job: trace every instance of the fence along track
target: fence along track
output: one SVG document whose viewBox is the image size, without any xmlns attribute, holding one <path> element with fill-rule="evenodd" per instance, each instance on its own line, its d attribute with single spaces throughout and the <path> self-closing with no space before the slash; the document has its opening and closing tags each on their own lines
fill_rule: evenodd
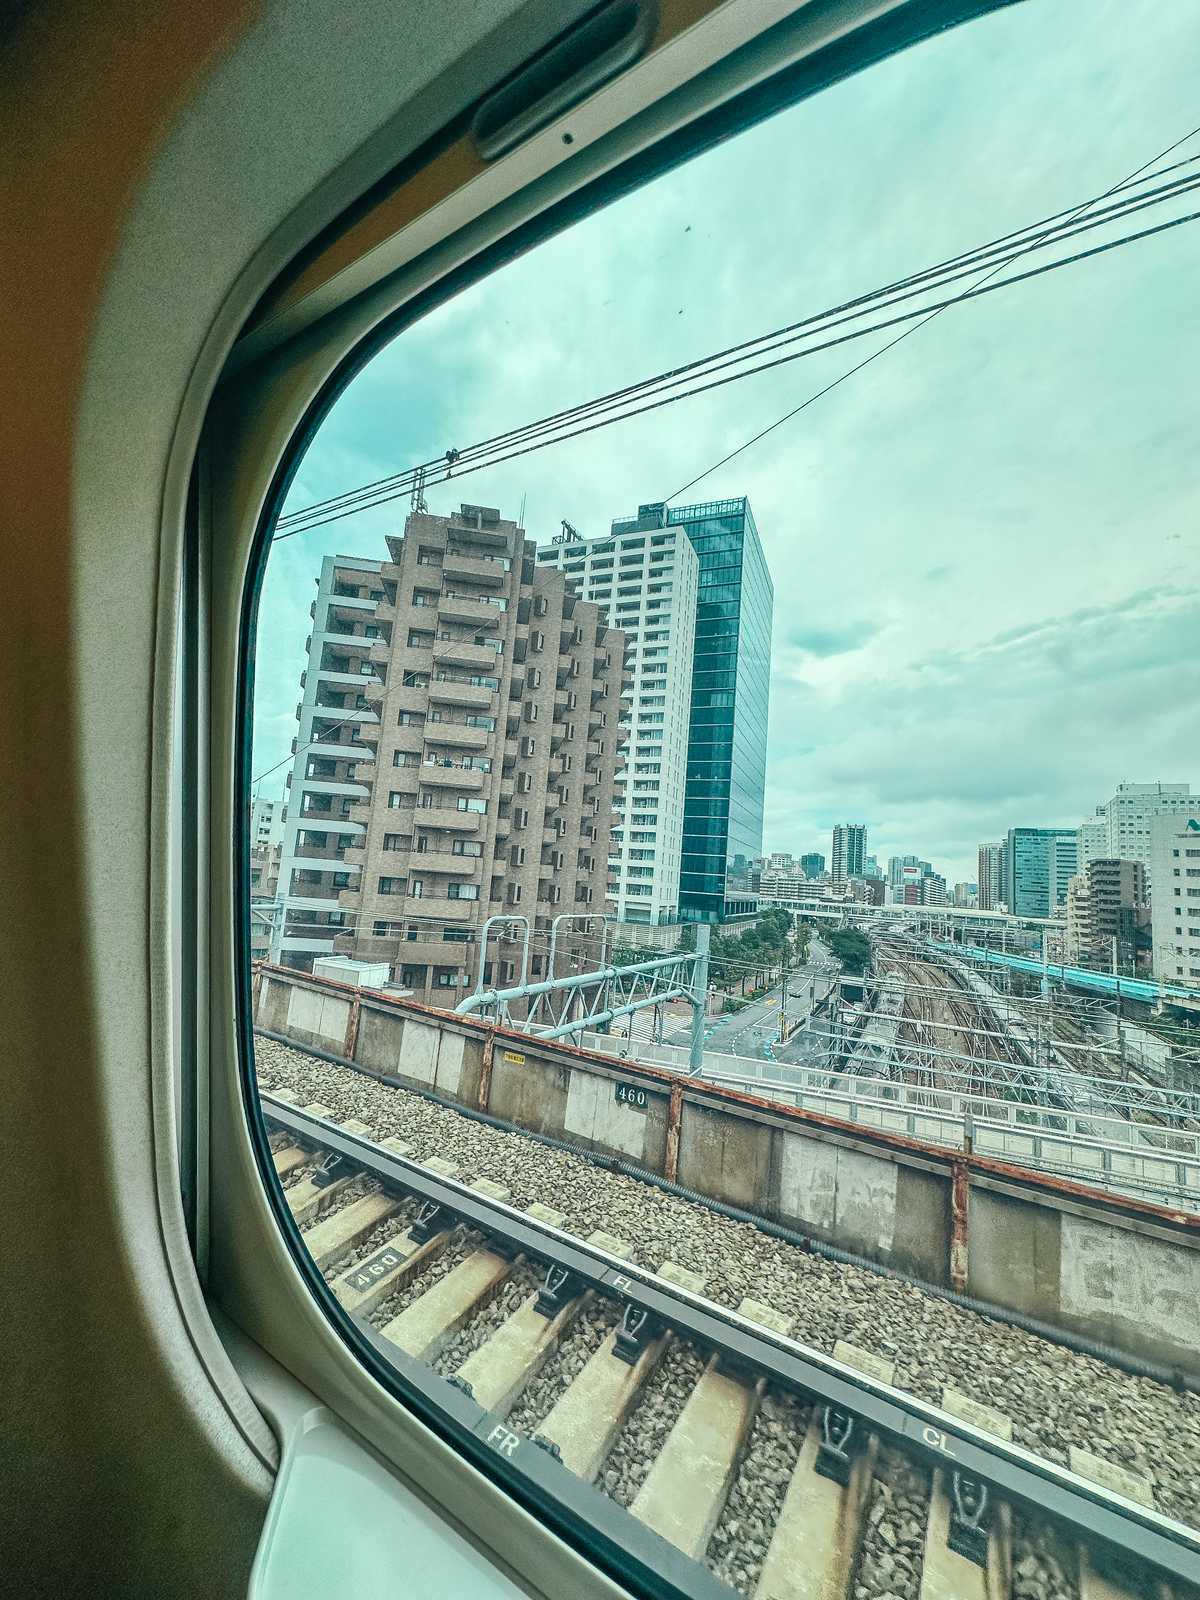
<svg viewBox="0 0 1200 1600">
<path fill-rule="evenodd" d="M 581 1243 L 560 1231 L 561 1214 L 540 1204 L 516 1213 L 499 1184 L 465 1182 L 444 1162 L 412 1163 L 401 1140 L 375 1145 L 362 1122 L 336 1123 L 319 1103 L 297 1112 L 285 1094 L 263 1098 L 276 1168 L 288 1172 L 285 1200 L 335 1297 L 387 1359 L 507 1461 L 683 1593 L 715 1599 L 737 1593 L 759 1600 L 977 1600 L 1030 1596 L 1030 1600 L 1184 1600 L 1200 1570 L 1200 1539 L 1181 1526 L 988 1435 L 987 1407 L 966 1408 L 983 1429 L 894 1390 L 884 1379 L 792 1341 L 780 1315 L 747 1299 L 735 1315 L 704 1300 L 699 1276 L 664 1262 L 656 1276 L 625 1264 L 623 1241 L 601 1233 Z"/>
</svg>

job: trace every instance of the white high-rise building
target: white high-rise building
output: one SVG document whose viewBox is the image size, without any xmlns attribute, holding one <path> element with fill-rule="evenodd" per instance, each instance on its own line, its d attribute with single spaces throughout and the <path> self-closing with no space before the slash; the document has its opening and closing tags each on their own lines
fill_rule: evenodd
<svg viewBox="0 0 1200 1600">
<path fill-rule="evenodd" d="M 679 912 L 684 807 L 700 562 L 683 525 L 660 526 L 584 540 L 566 525 L 566 537 L 538 548 L 537 562 L 557 568 L 582 599 L 599 604 L 632 646 L 633 693 L 622 701 L 622 720 L 630 723 L 624 800 L 614 822 L 609 863 L 609 902 L 621 922 L 656 923 L 676 921 Z"/>
<path fill-rule="evenodd" d="M 847 824 L 834 825 L 832 836 L 832 846 L 830 868 L 834 885 L 844 885 L 850 877 L 863 877 L 865 864 L 867 828 L 865 824 Z"/>
<path fill-rule="evenodd" d="M 1104 807 L 1097 807 L 1095 815 L 1084 820 L 1077 831 L 1077 847 L 1078 871 L 1083 873 L 1091 860 L 1110 858 L 1108 822 Z"/>
<path fill-rule="evenodd" d="M 1153 869 L 1151 861 L 1151 832 L 1154 819 L 1160 816 L 1190 814 L 1198 805 L 1187 783 L 1124 783 L 1118 784 L 1116 792 L 1104 807 L 1108 833 L 1106 855 L 1113 858 L 1140 862 L 1147 870 L 1150 889 L 1153 896 Z"/>
<path fill-rule="evenodd" d="M 286 808 L 283 800 L 266 799 L 260 797 L 252 801 L 250 823 L 250 851 L 264 851 L 268 853 L 282 843 Z"/>
<path fill-rule="evenodd" d="M 1151 917 L 1154 975 L 1159 981 L 1194 986 L 1200 993 L 1200 802 L 1188 813 L 1173 814 L 1165 811 L 1151 822 Z"/>
</svg>

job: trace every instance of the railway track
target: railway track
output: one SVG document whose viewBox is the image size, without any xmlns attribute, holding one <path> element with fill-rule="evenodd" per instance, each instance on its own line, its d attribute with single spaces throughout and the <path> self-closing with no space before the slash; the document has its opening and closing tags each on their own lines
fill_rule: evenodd
<svg viewBox="0 0 1200 1600">
<path fill-rule="evenodd" d="M 1007 1440 L 1005 1418 L 949 1389 L 940 1408 L 895 1385 L 889 1364 L 848 1344 L 836 1344 L 832 1356 L 793 1337 L 787 1319 L 751 1296 L 731 1308 L 708 1297 L 702 1275 L 670 1260 L 638 1266 L 633 1242 L 599 1230 L 582 1239 L 567 1230 L 563 1213 L 539 1200 L 515 1207 L 507 1187 L 437 1156 L 418 1161 L 410 1143 L 281 1090 L 261 1100 L 286 1203 L 335 1298 L 390 1365 L 502 1458 L 528 1491 L 569 1505 L 598 1539 L 632 1552 L 645 1571 L 702 1600 L 739 1594 L 759 1600 L 974 1600 L 1012 1595 L 1031 1600 L 1194 1600 L 1200 1569 L 1200 1535 L 1112 1489 L 1120 1474 L 1075 1452 L 1065 1468 Z"/>
</svg>

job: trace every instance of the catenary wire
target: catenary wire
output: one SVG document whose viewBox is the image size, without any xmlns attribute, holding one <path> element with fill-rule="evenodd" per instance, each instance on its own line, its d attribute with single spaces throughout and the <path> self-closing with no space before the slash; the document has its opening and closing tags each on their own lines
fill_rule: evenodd
<svg viewBox="0 0 1200 1600">
<path fill-rule="evenodd" d="M 761 373 L 918 318 L 926 321 L 949 306 L 986 295 L 1047 273 L 1149 238 L 1184 224 L 1200 220 L 1200 212 L 1194 212 L 1007 278 L 995 283 L 985 283 L 943 302 L 898 316 L 735 374 L 696 387 L 683 393 L 662 398 L 635 409 L 505 453 L 487 461 L 471 465 L 460 471 L 449 466 L 440 477 L 426 480 L 426 488 L 516 459 L 554 444 L 560 444 L 618 422 L 638 416 Z M 409 491 L 405 490 L 381 496 L 367 504 L 332 514 L 275 536 L 274 542 L 317 527 L 329 526 L 343 519 L 394 501 Z M 824 393 L 869 363 L 864 360 L 819 393 Z M 897 339 L 875 352 L 876 357 L 896 343 Z M 705 477 L 720 463 L 705 470 Z M 682 489 L 677 491 L 669 498 L 676 498 Z"/>
<path fill-rule="evenodd" d="M 1000 266 L 1057 237 L 1069 237 L 1082 229 L 1062 233 L 1082 212 L 1132 185 L 1132 178 L 1101 196 L 1019 230 L 825 311 L 530 423 L 508 431 L 454 453 L 455 475 L 463 475 L 468 464 L 480 454 L 550 429 L 682 379 L 689 374 L 740 355 L 741 360 L 756 347 L 774 347 L 788 336 L 805 337 L 799 330 L 810 329 L 857 307 L 864 308 L 954 271 L 954 276 L 968 275 L 1000 248 L 1010 252 Z M 279 519 L 280 530 L 308 520 L 316 513 L 337 509 L 359 500 L 373 497 L 381 490 L 411 486 L 418 474 L 446 466 L 445 455 L 309 506 Z M 1122 215 L 1177 196 L 1195 186 L 1195 179 L 1176 179 L 1157 190 L 1145 191 L 1108 210 Z M 1193 164 L 1200 156 L 1174 164 L 1151 175 L 1152 180 Z M 1098 214 L 1084 225 L 1086 229 L 1116 221 L 1113 214 Z"/>
<path fill-rule="evenodd" d="M 988 282 L 1009 262 L 1001 262 L 989 269 L 974 286 L 931 310 L 918 321 L 851 368 L 701 472 L 667 497 L 665 504 L 685 493 L 704 479 L 784 424 L 934 319 L 951 306 L 981 294 L 1036 275 L 1032 272 L 1001 280 L 999 284 Z M 1098 196 L 1077 208 L 1071 220 L 1085 213 L 1131 183 L 1141 174 L 1164 159 L 1200 133 L 1199 125 L 1177 140 Z M 1149 236 L 1181 221 L 1197 220 L 1194 213 L 1164 225 L 1080 254 L 1075 259 L 1102 252 L 1118 244 Z M 1018 253 L 1024 255 L 1035 246 L 1031 245 Z M 1037 271 L 1051 270 L 1046 266 Z"/>
</svg>

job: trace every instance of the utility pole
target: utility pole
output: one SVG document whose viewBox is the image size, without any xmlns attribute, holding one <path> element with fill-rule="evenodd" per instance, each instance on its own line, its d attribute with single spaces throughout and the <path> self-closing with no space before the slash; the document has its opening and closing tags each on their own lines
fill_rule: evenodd
<svg viewBox="0 0 1200 1600">
<path fill-rule="evenodd" d="M 703 1069 L 710 944 L 710 926 L 706 923 L 696 923 L 696 958 L 693 968 L 693 1025 L 690 1051 L 689 1072 L 691 1076 L 699 1076 Z"/>
<path fill-rule="evenodd" d="M 786 1041 L 788 985 L 790 968 L 788 963 L 789 959 L 789 947 L 785 944 L 783 960 L 780 1008 L 779 1040 L 781 1048 Z"/>
</svg>

